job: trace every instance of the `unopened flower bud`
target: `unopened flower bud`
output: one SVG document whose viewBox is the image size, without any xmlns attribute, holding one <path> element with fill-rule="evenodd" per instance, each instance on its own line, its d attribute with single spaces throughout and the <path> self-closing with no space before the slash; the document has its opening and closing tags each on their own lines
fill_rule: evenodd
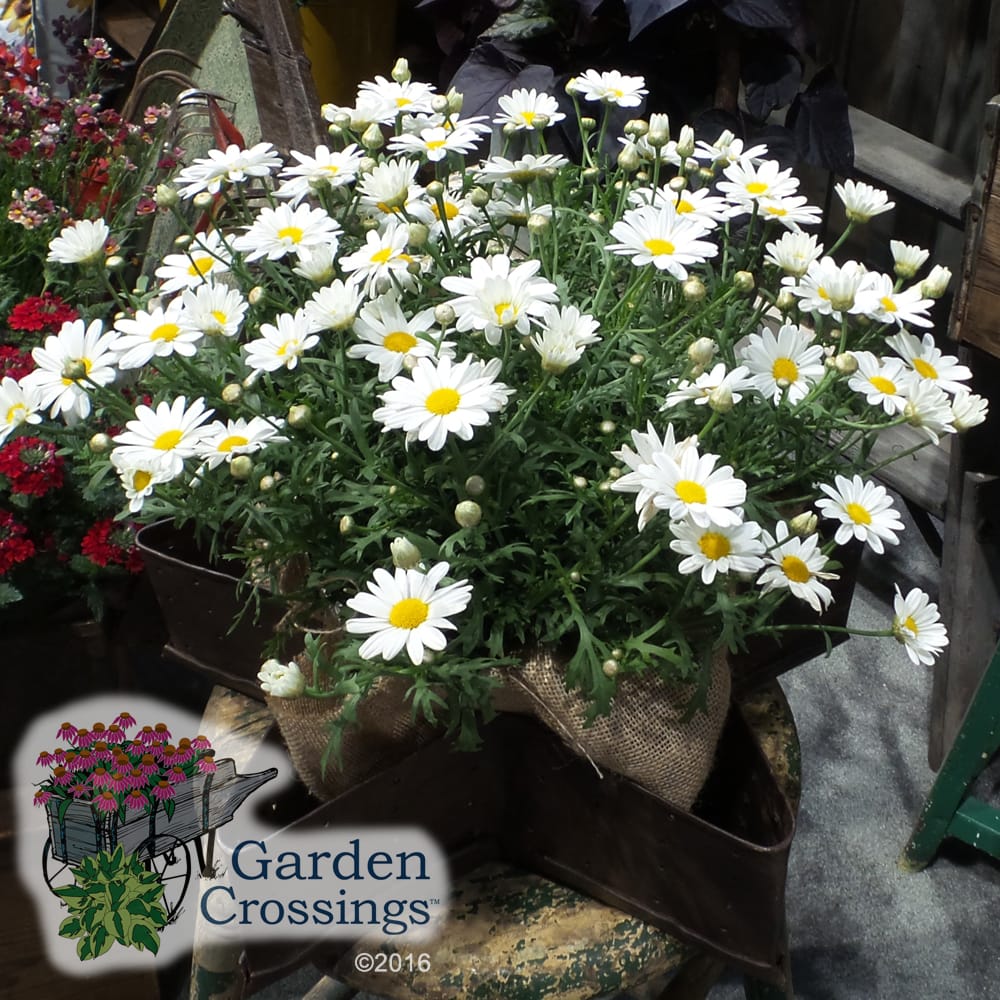
<svg viewBox="0 0 1000 1000">
<path fill-rule="evenodd" d="M 599 432 L 606 435 L 614 433 L 617 427 L 616 423 L 611 420 L 603 420 L 599 425 Z"/>
<path fill-rule="evenodd" d="M 788 313 L 795 307 L 797 300 L 796 296 L 787 288 L 783 288 L 776 297 L 775 304 L 778 309 L 784 313 Z"/>
<path fill-rule="evenodd" d="M 628 172 L 636 171 L 641 163 L 641 158 L 638 152 L 633 145 L 629 144 L 623 147 L 618 157 L 618 164 L 620 168 Z"/>
<path fill-rule="evenodd" d="M 288 425 L 294 428 L 302 428 L 308 426 L 312 418 L 312 412 L 310 407 L 306 404 L 295 404 L 290 407 L 288 412 L 287 419 Z"/>
<path fill-rule="evenodd" d="M 349 515 L 343 515 L 339 522 L 339 532 L 343 535 L 348 535 L 353 529 L 355 525 L 355 522 L 353 517 Z"/>
<path fill-rule="evenodd" d="M 223 387 L 220 395 L 223 401 L 228 404 L 236 404 L 242 400 L 244 393 L 243 387 L 238 383 L 229 383 Z"/>
<path fill-rule="evenodd" d="M 380 149 L 385 144 L 385 140 L 380 124 L 372 122 L 364 131 L 361 137 L 361 143 L 367 149 L 372 151 Z"/>
<path fill-rule="evenodd" d="M 602 672 L 609 678 L 614 678 L 618 673 L 620 669 L 620 662 L 614 658 L 607 658 L 602 664 Z"/>
<path fill-rule="evenodd" d="M 482 509 L 476 501 L 466 500 L 458 503 L 454 510 L 454 516 L 457 523 L 464 528 L 472 528 L 477 526 L 482 520 Z"/>
<path fill-rule="evenodd" d="M 262 286 L 254 286 L 247 295 L 247 299 L 250 305 L 254 306 L 258 304 L 264 296 L 265 292 Z"/>
<path fill-rule="evenodd" d="M 345 135 L 345 129 L 336 123 L 332 123 L 327 126 L 327 132 L 330 137 L 334 139 L 342 139 Z"/>
<path fill-rule="evenodd" d="M 691 126 L 685 124 L 681 129 L 677 144 L 677 155 L 684 159 L 690 158 L 693 155 L 695 147 L 695 133 Z"/>
<path fill-rule="evenodd" d="M 409 244 L 412 247 L 421 247 L 425 245 L 429 236 L 429 228 L 426 224 L 418 222 L 412 222 L 408 224 Z"/>
<path fill-rule="evenodd" d="M 682 284 L 682 293 L 687 301 L 694 303 L 700 302 L 706 297 L 707 291 L 703 281 L 695 275 L 690 275 Z"/>
<path fill-rule="evenodd" d="M 687 188 L 688 182 L 686 177 L 682 175 L 678 175 L 670 179 L 667 186 L 674 193 L 679 194 Z"/>
<path fill-rule="evenodd" d="M 364 175 L 370 173 L 378 164 L 377 160 L 369 156 L 365 156 L 359 161 L 358 168 L 359 174 Z"/>
<path fill-rule="evenodd" d="M 258 485 L 261 492 L 268 492 L 274 489 L 276 481 L 273 475 L 265 475 L 261 477 Z"/>
<path fill-rule="evenodd" d="M 461 112 L 464 104 L 464 95 L 452 87 L 447 91 L 448 106 L 451 114 L 457 114 Z"/>
<path fill-rule="evenodd" d="M 626 136 L 637 138 L 646 135 L 649 129 L 649 123 L 642 119 L 632 119 L 626 122 L 623 131 Z"/>
<path fill-rule="evenodd" d="M 734 288 L 743 293 L 748 293 L 754 290 L 755 286 L 755 280 L 753 275 L 750 271 L 740 270 L 733 275 Z"/>
<path fill-rule="evenodd" d="M 229 464 L 229 471 L 232 478 L 239 480 L 247 480 L 253 472 L 253 459 L 248 455 L 236 455 Z"/>
<path fill-rule="evenodd" d="M 408 83 L 411 79 L 411 75 L 407 59 L 400 57 L 396 61 L 391 72 L 392 79 L 396 82 L 402 84 Z"/>
<path fill-rule="evenodd" d="M 503 125 L 501 131 L 504 136 L 509 139 L 514 137 L 519 130 L 519 126 L 512 122 L 508 122 Z"/>
<path fill-rule="evenodd" d="M 396 537 L 390 544 L 390 548 L 393 564 L 396 568 L 409 569 L 415 568 L 421 562 L 421 552 L 411 541 L 403 537 Z"/>
<path fill-rule="evenodd" d="M 362 220 L 361 227 L 363 232 L 375 231 L 379 228 L 380 224 L 378 219 L 369 217 Z"/>
<path fill-rule="evenodd" d="M 101 454 L 105 453 L 111 449 L 113 445 L 112 439 L 106 433 L 96 433 L 89 439 L 88 444 L 90 451 L 96 454 Z"/>
<path fill-rule="evenodd" d="M 483 208 L 490 203 L 490 195 L 488 191 L 480 186 L 471 188 L 467 196 L 469 201 L 474 207 Z"/>
<path fill-rule="evenodd" d="M 531 124 L 534 129 L 538 131 L 544 130 L 550 123 L 550 116 L 540 112 L 535 114 Z"/>
<path fill-rule="evenodd" d="M 115 254 L 107 258 L 105 262 L 106 269 L 113 272 L 121 271 L 126 265 L 126 261 L 122 256 Z"/>
<path fill-rule="evenodd" d="M 650 177 L 648 170 L 643 169 L 636 172 L 634 180 L 642 184 L 649 183 Z"/>
<path fill-rule="evenodd" d="M 482 476 L 476 475 L 471 475 L 465 482 L 464 486 L 465 490 L 469 495 L 475 497 L 480 496 L 486 491 L 486 481 Z"/>
<path fill-rule="evenodd" d="M 623 474 L 622 469 L 616 466 L 612 466 L 608 471 L 608 475 L 609 479 L 613 481 L 619 479 Z"/>
<path fill-rule="evenodd" d="M 411 354 L 406 354 L 403 359 L 402 364 L 406 371 L 411 372 L 418 366 L 419 358 Z"/>
<path fill-rule="evenodd" d="M 169 209 L 177 205 L 179 201 L 179 194 L 176 188 L 169 184 L 165 183 L 161 183 L 156 186 L 154 196 L 154 200 L 159 207 Z"/>
<path fill-rule="evenodd" d="M 177 248 L 182 250 L 187 248 L 192 241 L 192 237 L 188 234 L 179 234 L 173 241 L 173 245 Z"/>
<path fill-rule="evenodd" d="M 590 182 L 598 179 L 600 175 L 600 170 L 596 167 L 587 167 L 580 173 L 583 180 Z"/>
<path fill-rule="evenodd" d="M 88 373 L 88 369 L 86 363 L 80 359 L 70 359 L 64 364 L 61 374 L 63 379 L 71 381 L 77 381 L 85 377 Z"/>
<path fill-rule="evenodd" d="M 485 244 L 485 252 L 487 256 L 493 256 L 503 254 L 506 248 L 504 246 L 499 240 L 491 239 Z"/>
<path fill-rule="evenodd" d="M 582 579 L 582 575 L 578 570 L 574 570 L 569 573 L 569 578 L 571 582 L 576 583 L 580 583 Z"/>
<path fill-rule="evenodd" d="M 599 483 L 598 488 L 599 492 L 610 492 L 612 484 L 610 480 L 604 480 Z"/>
<path fill-rule="evenodd" d="M 350 113 L 346 111 L 338 111 L 333 118 L 333 124 L 345 130 L 350 128 L 352 124 L 352 117 Z"/>
<path fill-rule="evenodd" d="M 936 264 L 928 275 L 920 285 L 921 296 L 932 299 L 937 299 L 944 295 L 952 276 L 951 270 L 947 267 Z"/>
<path fill-rule="evenodd" d="M 708 406 L 714 411 L 720 413 L 728 413 L 733 409 L 734 401 L 732 390 L 725 384 L 718 386 L 709 393 L 708 400 Z"/>
<path fill-rule="evenodd" d="M 537 235 L 546 231 L 550 225 L 550 219 L 545 215 L 537 213 L 532 213 L 527 220 L 527 228 L 529 232 Z"/>
<path fill-rule="evenodd" d="M 195 208 L 201 210 L 205 210 L 211 207 L 214 201 L 214 195 L 206 191 L 202 191 L 195 195 L 192 202 Z"/>
<path fill-rule="evenodd" d="M 700 337 L 690 345 L 687 350 L 687 355 L 692 364 L 700 366 L 704 368 L 710 364 L 718 350 L 717 344 L 711 339 L 707 337 Z"/>
<path fill-rule="evenodd" d="M 448 113 L 449 109 L 449 103 L 447 95 L 443 94 L 435 94 L 431 100 L 431 109 L 434 113 L 444 115 Z"/>
<path fill-rule="evenodd" d="M 593 131 L 596 127 L 597 123 L 593 117 L 585 116 L 580 119 L 580 130 L 585 133 Z"/>
<path fill-rule="evenodd" d="M 455 322 L 456 316 L 454 308 L 449 303 L 442 303 L 434 308 L 434 317 L 437 324 L 443 328 L 447 328 Z"/>
<path fill-rule="evenodd" d="M 805 538 L 815 533 L 818 525 L 818 516 L 813 512 L 809 511 L 805 511 L 791 518 L 788 523 L 789 530 L 793 534 Z"/>
<path fill-rule="evenodd" d="M 426 185 L 426 194 L 432 199 L 436 200 L 444 196 L 445 190 L 445 186 L 441 181 L 433 180 Z"/>
<path fill-rule="evenodd" d="M 577 489 L 583 489 L 587 487 L 588 483 L 587 479 L 581 476 L 574 476 L 572 482 L 573 486 Z"/>
<path fill-rule="evenodd" d="M 848 352 L 844 352 L 835 356 L 833 360 L 835 370 L 844 375 L 850 375 L 855 373 L 858 368 L 858 362 L 855 356 Z"/>
<path fill-rule="evenodd" d="M 646 360 L 644 355 L 640 353 L 636 353 L 631 355 L 629 359 L 630 364 L 637 367 L 642 365 Z"/>
<path fill-rule="evenodd" d="M 661 127 L 651 127 L 646 135 L 646 141 L 652 148 L 657 149 L 661 148 L 669 142 L 670 137 L 669 130 Z"/>
</svg>

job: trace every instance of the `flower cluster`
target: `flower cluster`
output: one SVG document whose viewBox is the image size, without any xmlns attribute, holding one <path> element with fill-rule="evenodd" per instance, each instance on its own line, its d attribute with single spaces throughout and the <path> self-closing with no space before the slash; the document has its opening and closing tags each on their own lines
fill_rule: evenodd
<svg viewBox="0 0 1000 1000">
<path fill-rule="evenodd" d="M 73 800 L 90 804 L 96 816 L 117 812 L 120 821 L 133 812 L 149 813 L 160 806 L 171 816 L 179 787 L 198 774 L 212 773 L 217 769 L 210 742 L 204 735 L 174 740 L 164 722 L 137 728 L 137 721 L 125 711 L 110 724 L 96 723 L 89 728 L 78 728 L 67 721 L 60 726 L 56 739 L 66 745 L 39 754 L 36 763 L 51 770 L 34 795 L 34 805 L 64 810 Z M 137 729 L 130 737 L 129 730 Z"/>
<path fill-rule="evenodd" d="M 606 153 L 611 110 L 642 105 L 643 80 L 590 70 L 571 81 L 566 97 L 519 89 L 501 98 L 492 122 L 461 116 L 461 96 L 414 82 L 403 66 L 362 86 L 353 107 L 325 106 L 332 144 L 283 160 L 269 143 L 216 150 L 184 167 L 159 195 L 183 230 L 146 287 L 118 283 L 122 314 L 111 324 L 69 322 L 32 353 L 37 372 L 23 379 L 26 411 L 56 420 L 107 419 L 124 427 L 94 455 L 95 475 L 118 479 L 129 517 L 190 519 L 245 557 L 249 579 L 282 590 L 290 561 L 308 562 L 288 598 L 302 621 L 313 611 L 333 612 L 344 627 L 343 641 L 312 646 L 318 673 L 309 688 L 293 665 L 268 660 L 260 678 L 273 695 L 362 694 L 385 672 L 409 676 L 416 709 L 433 718 L 446 691 L 455 726 L 486 704 L 494 667 L 541 643 L 565 653 L 568 681 L 606 708 L 621 678 L 648 670 L 679 679 L 702 676 L 714 647 L 742 648 L 755 635 L 782 635 L 781 607 L 791 597 L 820 612 L 832 603 L 837 546 L 854 539 L 881 555 L 903 526 L 866 456 L 881 431 L 905 423 L 920 428 L 927 444 L 984 420 L 987 403 L 965 387 L 971 374 L 925 333 L 948 278 L 919 248 L 893 244 L 894 275 L 838 257 L 849 230 L 891 207 L 884 192 L 848 181 L 838 189 L 850 223 L 830 247 L 806 231 L 821 219 L 790 170 L 727 133 L 708 140 L 658 114 L 628 122 L 610 160 Z M 909 593 L 886 628 L 916 661 L 932 658 L 946 640 L 925 594 Z M 93 233 L 61 233 L 50 256 L 85 274 L 110 234 L 95 225 Z M 550 124 L 575 117 L 581 138 L 578 151 L 549 149 Z M 116 387 L 137 379 L 152 400 L 126 408 Z M 494 124 L 494 155 L 465 161 Z M 209 205 L 215 208 L 208 231 L 199 226 Z"/>
</svg>

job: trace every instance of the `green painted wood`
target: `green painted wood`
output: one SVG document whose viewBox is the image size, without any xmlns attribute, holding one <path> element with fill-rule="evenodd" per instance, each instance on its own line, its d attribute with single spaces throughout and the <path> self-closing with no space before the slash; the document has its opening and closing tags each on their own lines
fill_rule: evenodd
<svg viewBox="0 0 1000 1000">
<path fill-rule="evenodd" d="M 1000 811 L 977 798 L 971 796 L 960 805 L 948 829 L 948 836 L 953 837 L 989 854 L 994 857 L 1000 859 Z"/>
<path fill-rule="evenodd" d="M 911 871 L 921 870 L 930 863 L 945 837 L 964 834 L 979 835 L 979 840 L 984 842 L 984 828 L 979 828 L 974 824 L 986 822 L 986 829 L 1000 838 L 1000 816 L 987 817 L 973 806 L 959 812 L 968 789 L 1000 746 L 1000 646 L 998 646 L 968 709 L 964 720 L 928 797 L 913 833 L 900 858 L 900 868 Z M 952 829 L 957 815 L 961 815 L 956 828 Z M 995 852 L 984 846 L 989 853 Z"/>
</svg>

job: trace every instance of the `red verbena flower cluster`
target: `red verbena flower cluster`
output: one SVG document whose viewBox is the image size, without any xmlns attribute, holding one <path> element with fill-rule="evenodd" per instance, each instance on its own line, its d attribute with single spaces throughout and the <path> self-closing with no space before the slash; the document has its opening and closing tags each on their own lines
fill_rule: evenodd
<svg viewBox="0 0 1000 1000">
<path fill-rule="evenodd" d="M 56 444 L 26 436 L 15 439 L 0 449 L 0 474 L 8 479 L 11 493 L 41 497 L 62 486 L 64 481 L 64 461 L 56 452 Z"/>
<path fill-rule="evenodd" d="M 10 512 L 0 509 L 0 576 L 6 574 L 12 567 L 29 559 L 35 554 L 35 545 L 27 536 L 27 528 L 15 519 Z"/>
<path fill-rule="evenodd" d="M 70 322 L 79 318 L 79 312 L 58 296 L 50 292 L 45 292 L 39 296 L 31 296 L 14 306 L 7 319 L 7 325 L 11 330 L 57 332 L 65 322 Z"/>
<path fill-rule="evenodd" d="M 0 345 L 0 381 L 7 376 L 18 382 L 23 376 L 34 369 L 35 365 L 30 353 L 20 350 L 12 345 Z"/>
<path fill-rule="evenodd" d="M 142 572 L 143 564 L 141 554 L 135 544 L 134 526 L 108 519 L 96 522 L 88 531 L 81 543 L 81 553 L 98 566 L 120 565 L 130 573 Z"/>
</svg>

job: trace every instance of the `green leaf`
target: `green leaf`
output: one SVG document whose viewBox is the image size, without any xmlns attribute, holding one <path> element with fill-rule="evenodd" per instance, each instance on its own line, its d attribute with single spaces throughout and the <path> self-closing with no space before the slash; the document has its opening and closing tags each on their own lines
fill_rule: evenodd
<svg viewBox="0 0 1000 1000">
<path fill-rule="evenodd" d="M 93 957 L 93 942 L 89 935 L 84 937 L 78 942 L 77 949 L 77 953 L 80 960 L 84 961 Z"/>
<path fill-rule="evenodd" d="M 144 949 L 149 951 L 154 954 L 158 953 L 160 944 L 159 935 L 153 930 L 143 925 L 139 925 L 134 928 L 132 936 L 134 943 L 140 950 Z"/>
<path fill-rule="evenodd" d="M 81 922 L 77 917 L 73 916 L 67 918 L 61 923 L 58 931 L 59 935 L 68 938 L 73 938 L 77 937 L 84 932 Z"/>
</svg>

